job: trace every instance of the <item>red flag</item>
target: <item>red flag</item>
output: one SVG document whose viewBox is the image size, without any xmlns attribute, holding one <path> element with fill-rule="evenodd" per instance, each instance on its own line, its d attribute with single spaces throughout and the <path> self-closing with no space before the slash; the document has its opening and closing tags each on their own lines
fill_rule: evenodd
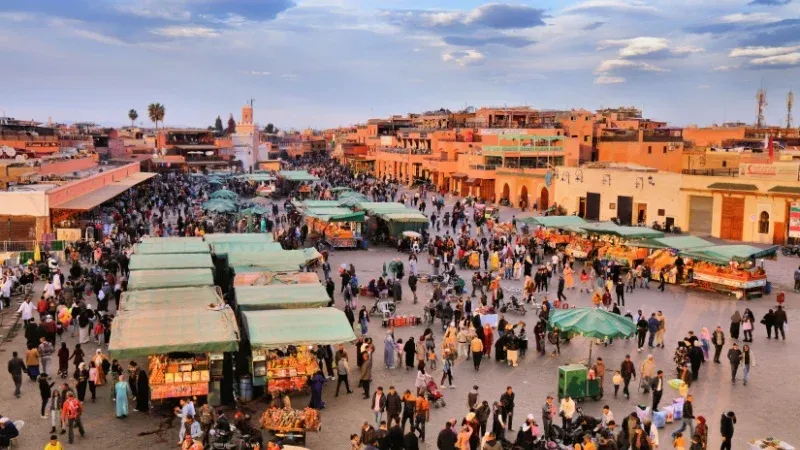
<svg viewBox="0 0 800 450">
<path fill-rule="evenodd" d="M 772 162 L 774 157 L 774 140 L 772 136 L 769 136 L 768 146 L 769 156 L 770 162 Z"/>
</svg>

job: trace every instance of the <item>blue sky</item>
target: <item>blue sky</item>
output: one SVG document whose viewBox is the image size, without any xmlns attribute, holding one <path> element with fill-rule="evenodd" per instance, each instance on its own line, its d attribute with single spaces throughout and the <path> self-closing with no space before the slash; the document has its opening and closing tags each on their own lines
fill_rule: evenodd
<svg viewBox="0 0 800 450">
<path fill-rule="evenodd" d="M 208 126 L 218 115 L 237 114 L 247 99 L 255 97 L 256 121 L 284 127 L 327 127 L 351 124 L 375 117 L 447 107 L 521 105 L 552 109 L 587 108 L 634 105 L 643 109 L 646 116 L 682 125 L 754 119 L 756 91 L 761 84 L 768 89 L 768 120 L 776 125 L 784 122 L 786 96 L 790 88 L 800 92 L 800 0 L 584 0 L 580 1 L 372 0 L 9 0 L 0 2 L 0 56 L 4 59 L 0 111 L 17 118 L 63 121 L 89 120 L 108 125 L 125 125 L 128 110 L 135 107 L 143 117 L 148 103 L 156 101 L 166 105 L 166 126 Z"/>
</svg>

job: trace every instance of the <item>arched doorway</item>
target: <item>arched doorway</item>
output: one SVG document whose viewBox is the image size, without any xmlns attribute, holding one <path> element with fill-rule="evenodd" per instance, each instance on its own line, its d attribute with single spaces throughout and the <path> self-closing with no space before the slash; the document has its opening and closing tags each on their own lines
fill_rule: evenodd
<svg viewBox="0 0 800 450">
<path fill-rule="evenodd" d="M 507 203 L 510 201 L 510 188 L 508 184 L 507 183 L 505 184 L 504 185 L 501 200 L 502 202 Z"/>
<path fill-rule="evenodd" d="M 543 209 L 547 209 L 549 205 L 549 195 L 548 191 L 546 187 L 541 188 L 540 201 L 540 208 Z"/>
<path fill-rule="evenodd" d="M 527 208 L 528 204 L 528 190 L 526 186 L 522 186 L 520 194 L 520 199 L 519 197 L 520 202 L 519 206 L 523 209 Z"/>
</svg>

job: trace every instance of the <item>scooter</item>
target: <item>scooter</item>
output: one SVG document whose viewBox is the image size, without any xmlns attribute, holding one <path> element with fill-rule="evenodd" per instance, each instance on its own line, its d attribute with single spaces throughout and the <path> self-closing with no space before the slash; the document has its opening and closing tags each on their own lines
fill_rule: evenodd
<svg viewBox="0 0 800 450">
<path fill-rule="evenodd" d="M 521 315 L 525 315 L 527 311 L 524 305 L 514 296 L 511 296 L 511 304 L 505 304 L 500 308 L 500 312 L 504 313 L 508 312 Z"/>
</svg>

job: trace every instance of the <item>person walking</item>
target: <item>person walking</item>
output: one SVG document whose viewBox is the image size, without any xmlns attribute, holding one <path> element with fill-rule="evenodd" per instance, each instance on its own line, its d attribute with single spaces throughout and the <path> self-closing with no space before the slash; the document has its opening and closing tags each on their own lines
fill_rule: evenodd
<svg viewBox="0 0 800 450">
<path fill-rule="evenodd" d="M 565 301 L 568 299 L 567 298 L 564 294 L 565 281 L 564 278 L 563 274 L 560 274 L 559 276 L 557 288 L 557 299 L 560 301 Z"/>
<path fill-rule="evenodd" d="M 775 339 L 778 340 L 778 333 L 780 333 L 782 340 L 785 340 L 785 327 L 788 323 L 786 312 L 783 308 L 783 306 L 779 305 L 774 313 L 773 321 L 773 325 L 775 332 Z"/>
<path fill-rule="evenodd" d="M 369 352 L 365 351 L 362 354 L 363 362 L 361 366 L 361 375 L 359 381 L 360 385 L 363 389 L 364 393 L 364 399 L 370 399 L 370 386 L 372 375 L 372 366 L 373 362 Z"/>
<path fill-rule="evenodd" d="M 725 343 L 725 334 L 720 325 L 718 325 L 712 335 L 711 341 L 714 346 L 715 350 L 714 355 L 714 363 L 720 363 L 720 357 L 722 349 Z"/>
<path fill-rule="evenodd" d="M 64 450 L 64 449 L 63 445 L 59 442 L 58 437 L 57 435 L 53 434 L 50 437 L 50 439 L 46 445 L 45 444 L 44 450 Z"/>
<path fill-rule="evenodd" d="M 553 395 L 548 395 L 545 403 L 542 407 L 542 419 L 543 433 L 546 440 L 550 438 L 553 421 L 556 415 L 556 408 L 553 402 Z"/>
<path fill-rule="evenodd" d="M 742 348 L 743 379 L 743 384 L 746 386 L 748 382 L 748 378 L 751 366 L 754 367 L 755 365 L 755 360 L 754 355 L 748 344 L 744 344 Z"/>
<path fill-rule="evenodd" d="M 651 385 L 652 389 L 652 411 L 654 412 L 658 411 L 658 407 L 660 402 L 663 395 L 663 390 L 665 382 L 664 379 L 664 374 L 662 370 L 658 370 L 656 378 L 652 381 Z"/>
<path fill-rule="evenodd" d="M 12 378 L 15 387 L 14 394 L 15 398 L 20 398 L 21 396 L 22 373 L 27 370 L 25 363 L 18 357 L 18 353 L 16 351 L 12 353 L 12 357 L 8 363 L 7 369 Z"/>
<path fill-rule="evenodd" d="M 68 431 L 68 440 L 69 444 L 74 444 L 74 429 L 77 427 L 82 438 L 86 435 L 81 419 L 83 408 L 82 403 L 76 398 L 72 392 L 67 392 L 67 397 L 63 404 L 61 413 L 62 417 L 62 420 L 66 422 Z"/>
<path fill-rule="evenodd" d="M 507 386 L 506 391 L 501 395 L 500 400 L 504 407 L 505 415 L 504 419 L 510 432 L 513 428 L 512 424 L 514 407 L 515 407 L 515 394 L 511 386 Z"/>
<path fill-rule="evenodd" d="M 675 439 L 678 433 L 681 433 L 685 431 L 688 426 L 689 430 L 689 436 L 694 436 L 694 422 L 693 405 L 692 403 L 693 399 L 693 395 L 687 395 L 683 404 L 682 411 L 682 423 L 681 427 L 672 433 L 672 438 Z"/>
<path fill-rule="evenodd" d="M 631 360 L 630 355 L 626 355 L 624 360 L 621 364 L 620 373 L 624 381 L 624 386 L 623 393 L 628 399 L 630 398 L 629 385 L 632 378 L 636 379 L 636 373 L 634 364 Z"/>
<path fill-rule="evenodd" d="M 719 450 L 732 450 L 732 440 L 734 433 L 735 426 L 737 419 L 733 411 L 729 411 L 721 416 L 720 430 L 722 438 L 722 443 Z"/>
<path fill-rule="evenodd" d="M 475 371 L 479 371 L 480 366 L 484 349 L 483 343 L 479 337 L 475 335 L 472 340 L 470 344 L 470 348 L 472 353 L 474 367 Z"/>
<path fill-rule="evenodd" d="M 424 395 L 417 395 L 414 408 L 414 420 L 413 429 L 419 433 L 419 440 L 425 443 L 426 432 L 425 434 L 426 424 L 430 419 L 430 404 Z"/>
<path fill-rule="evenodd" d="M 42 419 L 47 419 L 46 409 L 50 400 L 51 396 L 51 390 L 55 383 L 48 382 L 48 377 L 47 373 L 42 372 L 39 376 L 37 380 L 40 393 L 41 401 L 41 409 L 40 414 Z"/>
<path fill-rule="evenodd" d="M 659 322 L 659 327 L 656 333 L 656 347 L 661 347 L 663 350 L 665 347 L 664 342 L 664 338 L 666 331 L 666 319 L 662 311 L 657 311 L 656 317 Z"/>
<path fill-rule="evenodd" d="M 737 343 L 733 343 L 732 348 L 728 352 L 727 356 L 729 361 L 731 365 L 731 376 L 732 382 L 734 385 L 736 381 L 736 377 L 738 370 L 739 366 L 743 358 L 743 354 L 739 349 Z"/>
<path fill-rule="evenodd" d="M 335 397 L 338 397 L 339 393 L 340 386 L 344 383 L 347 393 L 350 394 L 354 391 L 350 390 L 348 378 L 349 369 L 349 365 L 347 356 L 346 352 L 343 351 L 337 354 L 338 359 L 337 364 L 337 373 L 338 377 L 336 390 Z"/>
</svg>

